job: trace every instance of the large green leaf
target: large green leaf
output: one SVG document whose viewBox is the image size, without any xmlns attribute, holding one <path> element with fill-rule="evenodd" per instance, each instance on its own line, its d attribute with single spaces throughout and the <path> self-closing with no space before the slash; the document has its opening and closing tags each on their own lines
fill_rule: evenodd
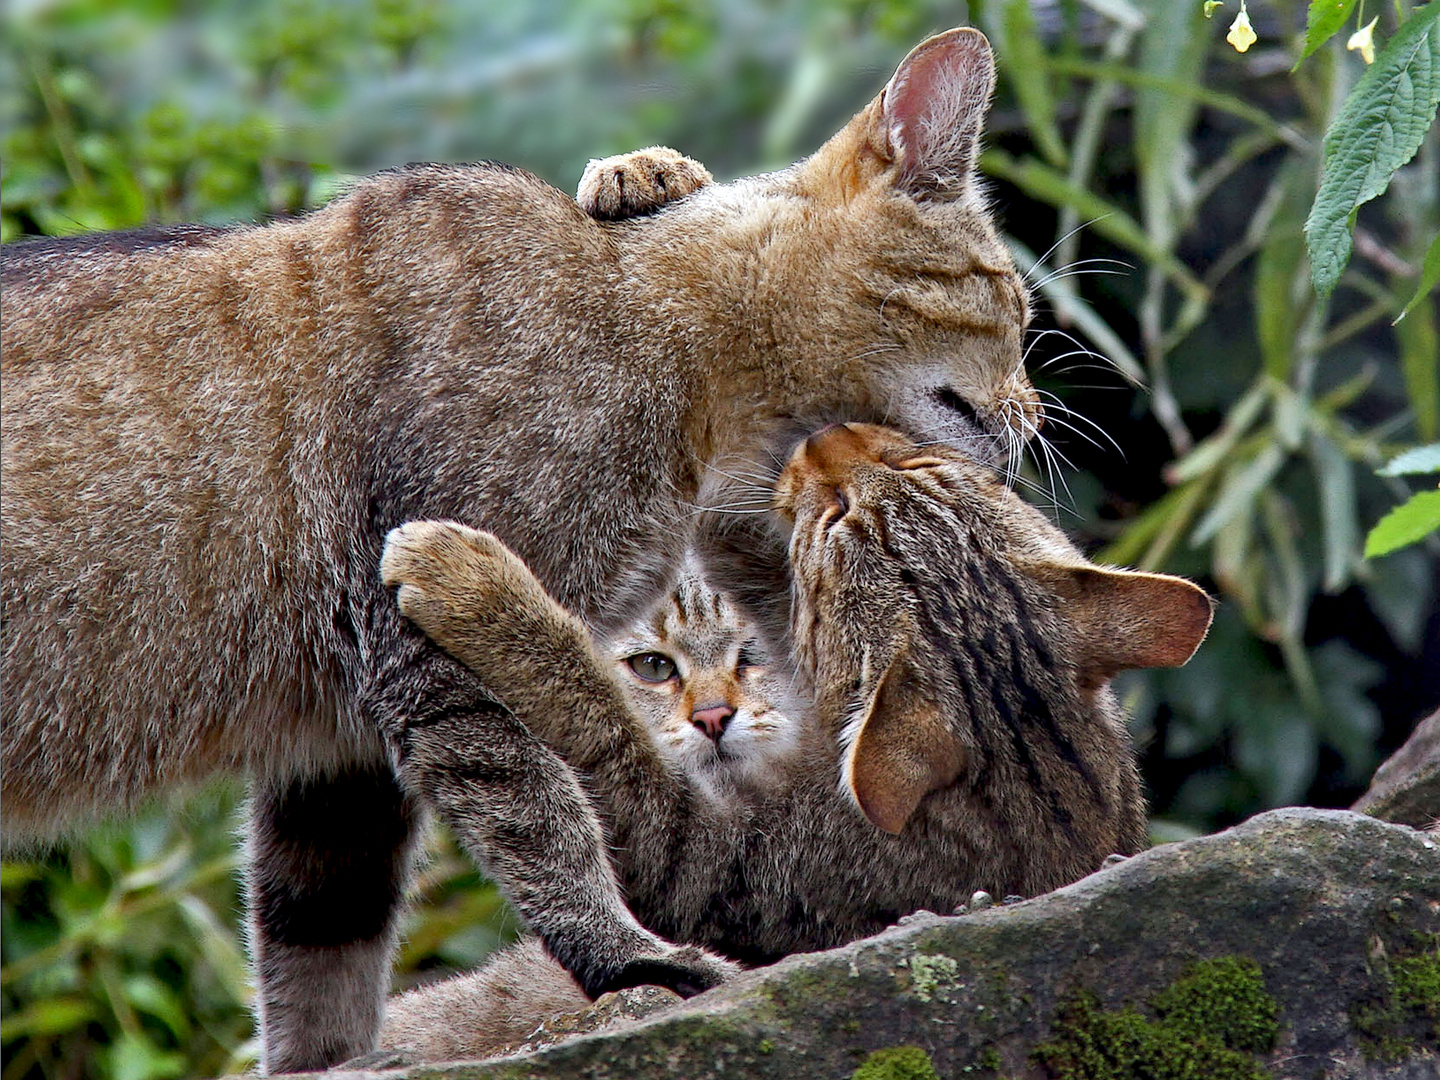
<svg viewBox="0 0 1440 1080">
<path fill-rule="evenodd" d="M 1264 238 L 1256 262 L 1253 286 L 1257 334 L 1267 374 L 1280 381 L 1288 380 L 1296 351 L 1297 331 L 1307 312 L 1302 293 L 1307 290 L 1303 270 L 1305 247 L 1302 231 L 1305 213 L 1313 188 L 1313 166 L 1296 156 L 1285 166 L 1275 181 L 1280 195 L 1279 207 L 1263 233 Z"/>
<path fill-rule="evenodd" d="M 1304 49 L 1300 58 L 1295 65 L 1295 69 L 1344 26 L 1358 0 L 1311 0 L 1307 13 L 1307 29 Z"/>
<path fill-rule="evenodd" d="M 1440 0 L 1436 0 L 1415 11 L 1351 90 L 1325 137 L 1322 181 L 1305 228 L 1315 290 L 1322 298 L 1332 292 L 1351 254 L 1351 217 L 1357 208 L 1385 191 L 1394 173 L 1412 158 L 1433 120 L 1440 97 L 1440 34 L 1435 31 L 1440 14 Z"/>
<path fill-rule="evenodd" d="M 1176 180 L 1191 149 L 1189 137 L 1198 109 L 1196 101 L 1164 90 L 1140 87 L 1134 96 L 1134 138 L 1142 221 L 1149 236 L 1159 245 L 1169 248 L 1178 240 Z M 1137 59 L 1139 69 L 1150 75 L 1192 85 L 1203 81 L 1203 59 L 1208 48 L 1208 36 L 1201 31 L 1201 4 L 1171 1 L 1148 5 L 1148 21 L 1141 35 Z"/>
<path fill-rule="evenodd" d="M 1339 447 L 1319 431 L 1311 433 L 1311 457 L 1320 499 L 1322 517 L 1324 565 L 1323 586 L 1327 593 L 1337 593 L 1349 582 L 1351 566 L 1359 547 L 1359 526 L 1352 464 Z"/>
<path fill-rule="evenodd" d="M 1269 443 L 1249 462 L 1230 471 L 1213 505 L 1195 528 L 1190 541 L 1192 546 L 1200 546 L 1207 542 L 1228 522 L 1238 514 L 1250 511 L 1257 497 L 1273 480 L 1285 463 L 1286 455 L 1279 443 Z"/>
<path fill-rule="evenodd" d="M 1440 528 L 1440 491 L 1425 491 L 1414 494 L 1408 501 L 1389 512 L 1368 534 L 1364 553 L 1366 558 L 1380 557 L 1419 541 Z"/>
</svg>

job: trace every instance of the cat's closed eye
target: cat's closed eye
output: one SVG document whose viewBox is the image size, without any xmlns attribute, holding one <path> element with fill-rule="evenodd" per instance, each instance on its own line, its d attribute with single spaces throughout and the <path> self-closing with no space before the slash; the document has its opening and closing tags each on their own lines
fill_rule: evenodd
<svg viewBox="0 0 1440 1080">
<path fill-rule="evenodd" d="M 665 683 L 677 677 L 677 664 L 669 657 L 657 652 L 644 652 L 625 658 L 625 662 L 636 676 L 645 682 L 654 683 Z"/>
</svg>

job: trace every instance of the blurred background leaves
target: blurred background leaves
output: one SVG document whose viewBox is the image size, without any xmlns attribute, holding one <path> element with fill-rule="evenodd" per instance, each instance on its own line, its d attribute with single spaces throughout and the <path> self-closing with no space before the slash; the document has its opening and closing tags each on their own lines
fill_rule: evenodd
<svg viewBox="0 0 1440 1080">
<path fill-rule="evenodd" d="M 1324 134 L 1366 66 L 1342 45 L 1351 25 L 1302 64 L 1307 6 L 1298 0 L 1248 4 L 1259 40 L 1243 57 L 1223 42 L 1228 14 L 1207 22 L 1188 0 L 838 0 L 530 0 L 525 4 L 456 0 L 11 0 L 0 15 L 0 232 L 5 240 L 172 221 L 259 221 L 319 205 L 354 175 L 414 160 L 510 160 L 571 191 L 587 159 L 661 142 L 699 157 L 722 179 L 784 164 L 810 151 L 877 91 L 907 49 L 930 32 L 971 21 L 996 45 L 1002 78 L 984 161 L 994 205 L 1039 301 L 1027 360 L 1052 416 L 1022 482 L 1097 558 L 1194 575 L 1222 601 L 1210 639 L 1186 669 L 1128 674 L 1119 686 L 1134 717 L 1159 837 L 1212 829 L 1276 804 L 1347 805 L 1420 715 L 1440 702 L 1440 613 L 1436 536 L 1366 560 L 1365 534 L 1395 506 L 1436 495 L 1434 471 L 1377 470 L 1401 453 L 1440 438 L 1434 242 L 1440 227 L 1440 140 L 1433 125 L 1386 192 L 1354 213 L 1354 252 L 1326 300 L 1313 291 L 1303 227 L 1320 184 Z M 226 785 L 2 869 L 1 1078 L 214 1076 L 254 1060 L 238 922 L 237 790 Z M 516 928 L 499 899 L 442 835 L 416 885 L 396 982 L 472 965 Z M 1369 3 L 1380 54 L 1416 5 Z"/>
</svg>

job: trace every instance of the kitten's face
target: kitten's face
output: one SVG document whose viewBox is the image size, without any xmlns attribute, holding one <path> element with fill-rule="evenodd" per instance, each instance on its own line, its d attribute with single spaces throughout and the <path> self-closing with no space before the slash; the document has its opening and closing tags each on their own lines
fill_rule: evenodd
<svg viewBox="0 0 1440 1080">
<path fill-rule="evenodd" d="M 730 602 L 692 570 L 683 575 L 672 594 L 644 618 L 612 640 L 607 649 L 630 700 L 651 729 L 659 749 L 713 798 L 722 798 L 740 786 L 762 783 L 796 747 L 800 712 L 791 700 L 787 680 Z"/>
</svg>

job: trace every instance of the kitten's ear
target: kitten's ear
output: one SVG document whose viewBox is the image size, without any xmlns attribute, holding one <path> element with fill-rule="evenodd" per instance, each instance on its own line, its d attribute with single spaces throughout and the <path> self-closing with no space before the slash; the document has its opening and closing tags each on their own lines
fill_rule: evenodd
<svg viewBox="0 0 1440 1080">
<path fill-rule="evenodd" d="M 912 194 L 960 198 L 968 193 L 973 180 L 983 123 L 995 86 L 996 76 L 993 55 L 986 36 L 972 28 L 958 28 L 931 38 L 916 47 L 902 62 L 882 94 L 879 126 L 873 138 L 882 154 L 899 163 L 898 185 Z"/>
<path fill-rule="evenodd" d="M 859 807 L 877 828 L 894 835 L 900 832 L 924 796 L 953 782 L 965 764 L 965 751 L 933 699 L 918 680 L 907 652 L 902 651 L 887 669 L 873 693 L 844 761 L 844 782 Z"/>
<path fill-rule="evenodd" d="M 1177 667 L 1187 662 L 1202 642 L 1212 621 L 1213 605 L 1207 593 L 1191 582 L 1177 576 L 1079 565 L 1066 570 L 1069 587 L 1063 590 L 1066 600 L 1065 613 L 1070 622 L 1079 654 L 1079 662 L 1085 671 L 1104 679 L 1126 669 L 1152 667 Z"/>
</svg>

